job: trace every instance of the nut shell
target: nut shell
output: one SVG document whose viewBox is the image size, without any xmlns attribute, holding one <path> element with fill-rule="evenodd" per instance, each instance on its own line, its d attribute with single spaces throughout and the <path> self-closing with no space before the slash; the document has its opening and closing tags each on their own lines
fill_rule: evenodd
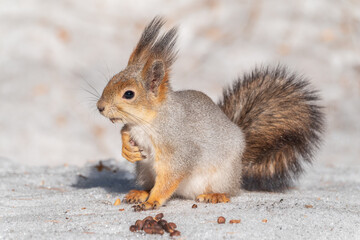
<svg viewBox="0 0 360 240">
<path fill-rule="evenodd" d="M 161 220 L 164 216 L 164 214 L 162 213 L 160 213 L 156 215 L 154 219 L 157 221 Z"/>
<path fill-rule="evenodd" d="M 136 228 L 137 226 L 137 230 L 143 230 L 144 225 L 144 221 L 142 220 L 137 220 L 135 223 Z"/>
<path fill-rule="evenodd" d="M 181 234 L 179 231 L 175 230 L 174 232 L 170 233 L 170 235 L 171 237 L 176 236 L 180 236 Z"/>
<path fill-rule="evenodd" d="M 177 227 L 177 225 L 175 223 L 171 222 L 168 223 L 169 225 L 172 229 L 176 229 Z"/>
</svg>

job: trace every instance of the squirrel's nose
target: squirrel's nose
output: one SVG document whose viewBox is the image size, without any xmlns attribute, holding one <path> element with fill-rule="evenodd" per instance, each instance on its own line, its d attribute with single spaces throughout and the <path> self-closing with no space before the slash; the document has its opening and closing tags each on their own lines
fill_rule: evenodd
<svg viewBox="0 0 360 240">
<path fill-rule="evenodd" d="M 103 112 L 105 108 L 106 107 L 102 107 L 98 106 L 98 110 L 101 112 Z"/>
<path fill-rule="evenodd" d="M 101 114 L 105 109 L 105 106 L 103 101 L 98 101 L 97 106 L 98 109 Z"/>
</svg>

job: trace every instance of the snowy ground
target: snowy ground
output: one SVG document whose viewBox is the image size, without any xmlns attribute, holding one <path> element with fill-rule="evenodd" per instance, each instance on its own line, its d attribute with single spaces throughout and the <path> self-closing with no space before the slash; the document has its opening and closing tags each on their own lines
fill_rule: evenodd
<svg viewBox="0 0 360 240">
<path fill-rule="evenodd" d="M 106 167 L 100 172 L 93 164 L 82 168 L 69 166 L 55 167 L 27 167 L 16 165 L 3 159 L 0 163 L 0 176 L 2 184 L 0 190 L 0 238 L 9 239 L 100 239 L 137 239 L 144 233 L 133 233 L 129 231 L 129 226 L 139 219 L 162 212 L 165 219 L 176 223 L 181 234 L 181 239 L 340 239 L 360 239 L 360 208 L 359 204 L 360 192 L 360 168 L 340 168 L 320 167 L 304 178 L 300 185 L 287 193 L 255 193 L 244 192 L 239 196 L 231 199 L 231 204 L 197 204 L 199 208 L 193 209 L 194 200 L 171 199 L 162 209 L 145 212 L 134 212 L 130 205 L 122 203 L 118 206 L 113 205 L 117 197 L 121 199 L 133 184 L 130 164 L 117 164 L 113 161 L 104 161 Z M 216 221 L 220 215 L 228 219 L 225 225 L 219 225 Z M 230 219 L 241 219 L 241 224 L 228 224 Z M 148 239 L 155 239 L 159 237 L 147 235 Z"/>
<path fill-rule="evenodd" d="M 89 84 L 100 93 L 109 78 L 123 68 L 146 23 L 159 13 L 168 19 L 167 27 L 180 25 L 178 46 L 180 50 L 179 58 L 173 67 L 173 89 L 195 89 L 203 91 L 216 100 L 220 94 L 222 86 L 229 84 L 235 77 L 251 70 L 255 65 L 283 63 L 308 76 L 322 95 L 327 117 L 327 129 L 324 143 L 314 165 L 301 180 L 297 188 L 284 194 L 244 193 L 227 205 L 199 205 L 198 210 L 191 209 L 192 201 L 174 200 L 161 210 L 166 218 L 179 224 L 179 229 L 187 239 L 207 237 L 248 238 L 282 238 L 315 239 L 324 238 L 359 239 L 360 195 L 360 1 L 297 0 L 291 1 L 231 0 L 167 1 L 163 0 L 141 1 L 91 0 L 83 1 L 61 0 L 0 0 L 0 192 L 0 238 L 49 238 L 55 236 L 59 238 L 105 238 L 136 237 L 128 230 L 129 224 L 149 213 L 132 213 L 129 206 L 121 205 L 126 211 L 120 212 L 111 203 L 133 184 L 123 177 L 131 178 L 132 166 L 121 158 L 120 126 L 115 126 L 98 114 L 95 108 L 96 99 L 87 91 L 95 92 Z M 93 167 L 100 159 L 113 159 L 117 160 L 108 164 L 118 169 L 116 173 L 95 171 Z M 215 221 L 220 214 L 228 219 L 241 218 L 242 224 L 218 226 Z M 309 203 L 314 208 L 305 208 Z"/>
</svg>

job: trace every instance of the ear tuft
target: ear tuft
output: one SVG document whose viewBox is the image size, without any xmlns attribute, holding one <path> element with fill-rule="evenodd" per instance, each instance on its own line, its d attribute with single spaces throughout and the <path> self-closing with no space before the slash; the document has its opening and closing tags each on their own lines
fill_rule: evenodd
<svg viewBox="0 0 360 240">
<path fill-rule="evenodd" d="M 160 31 L 165 22 L 161 17 L 157 16 L 145 27 L 145 28 L 137 45 L 135 49 L 131 55 L 128 64 L 134 64 L 134 63 L 143 61 L 149 54 L 149 51 L 154 44 L 156 40 L 158 37 Z"/>
<path fill-rule="evenodd" d="M 177 52 L 175 48 L 177 37 L 177 27 L 172 28 L 168 31 L 161 35 L 160 36 L 160 31 L 165 22 L 163 18 L 157 16 L 146 26 L 136 47 L 130 57 L 128 64 L 135 64 L 139 63 L 144 64 L 150 59 L 162 59 L 164 66 L 167 72 L 176 59 Z"/>
</svg>

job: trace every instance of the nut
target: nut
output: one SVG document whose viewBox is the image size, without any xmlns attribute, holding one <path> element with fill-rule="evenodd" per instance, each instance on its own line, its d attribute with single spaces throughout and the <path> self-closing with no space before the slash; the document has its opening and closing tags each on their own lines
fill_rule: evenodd
<svg viewBox="0 0 360 240">
<path fill-rule="evenodd" d="M 167 221 L 162 219 L 158 221 L 158 223 L 160 226 L 164 228 L 164 227 L 167 223 Z"/>
<path fill-rule="evenodd" d="M 144 221 L 149 220 L 153 220 L 153 217 L 151 216 L 147 216 L 147 217 L 142 220 Z"/>
<path fill-rule="evenodd" d="M 227 221 L 226 220 L 224 217 L 220 216 L 220 218 L 219 216 L 217 220 L 218 224 L 223 224 Z"/>
<path fill-rule="evenodd" d="M 174 231 L 174 229 L 168 224 L 170 223 L 168 223 L 164 225 L 163 228 L 166 232 L 171 233 L 175 232 Z"/>
<path fill-rule="evenodd" d="M 157 214 L 155 217 L 156 222 L 157 221 L 161 220 L 164 216 L 164 214 L 162 213 Z"/>
<path fill-rule="evenodd" d="M 232 224 L 237 224 L 241 222 L 241 220 L 230 220 L 229 223 Z"/>
<path fill-rule="evenodd" d="M 156 229 L 156 234 L 164 235 L 162 234 L 164 234 L 164 230 L 162 229 Z"/>
<path fill-rule="evenodd" d="M 171 222 L 167 224 L 173 229 L 176 229 L 177 227 L 177 225 L 175 223 Z"/>
<path fill-rule="evenodd" d="M 193 203 L 192 208 L 197 208 L 198 207 L 195 203 L 194 205 Z"/>
<path fill-rule="evenodd" d="M 144 221 L 140 220 L 137 220 L 135 223 L 136 228 L 137 226 L 137 230 L 143 230 L 144 225 Z"/>
<path fill-rule="evenodd" d="M 151 221 L 153 220 L 145 220 L 144 222 L 143 229 L 148 228 L 152 228 L 152 224 Z"/>
<path fill-rule="evenodd" d="M 145 228 L 144 231 L 145 233 L 150 234 L 158 234 L 162 235 L 164 234 L 164 230 L 163 229 L 153 228 Z"/>
<path fill-rule="evenodd" d="M 162 226 L 161 226 L 157 224 L 152 227 L 154 229 L 159 229 L 157 230 L 162 229 L 163 230 Z"/>
<path fill-rule="evenodd" d="M 170 235 L 171 237 L 176 236 L 180 236 L 181 234 L 179 231 L 175 230 L 174 232 L 170 233 Z"/>
<path fill-rule="evenodd" d="M 150 228 L 144 228 L 144 232 L 148 234 L 154 234 L 154 229 Z"/>
<path fill-rule="evenodd" d="M 130 231 L 133 232 L 137 231 L 137 227 L 135 225 L 131 225 L 130 227 Z"/>
</svg>

